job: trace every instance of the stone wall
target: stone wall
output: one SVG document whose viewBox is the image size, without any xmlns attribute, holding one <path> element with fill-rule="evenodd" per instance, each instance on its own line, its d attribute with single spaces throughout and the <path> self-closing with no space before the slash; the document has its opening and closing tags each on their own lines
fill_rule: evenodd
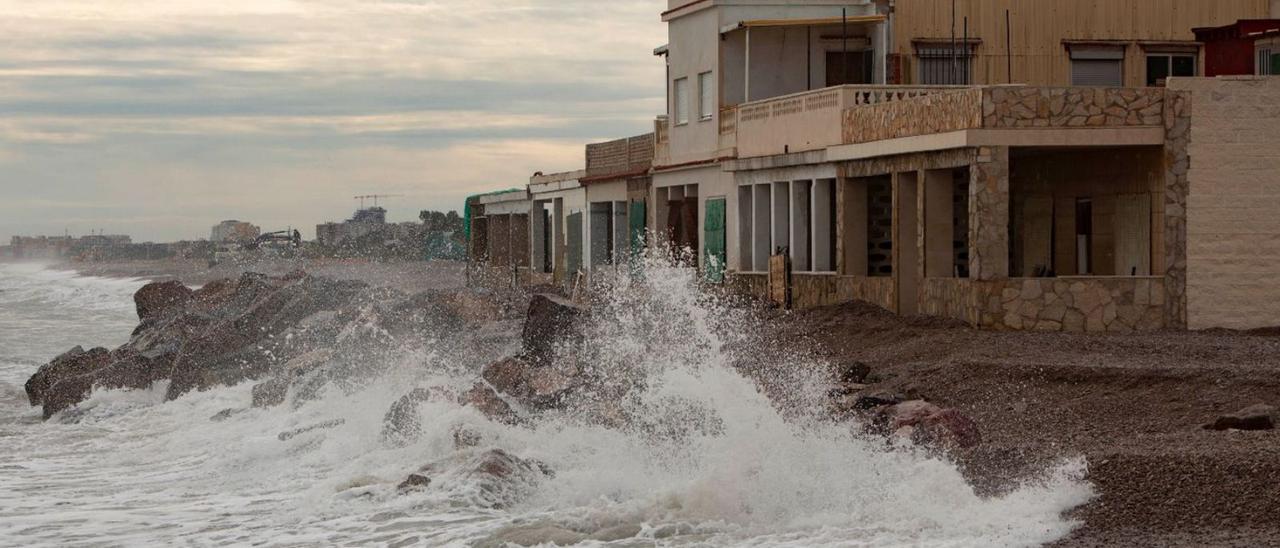
<svg viewBox="0 0 1280 548">
<path fill-rule="evenodd" d="M 1159 88 L 1100 88 L 1012 86 L 988 86 L 932 94 L 890 102 L 850 107 L 844 111 L 844 143 L 851 144 L 972 129 L 1061 128 L 1084 127 L 1159 127 L 1164 121 L 1166 90 Z"/>
<path fill-rule="evenodd" d="M 1009 149 L 1005 147 L 980 147 L 970 172 L 971 182 L 969 189 L 970 215 L 969 219 L 970 275 L 974 279 L 987 280 L 1009 277 Z"/>
<path fill-rule="evenodd" d="M 1166 92 L 1159 88 L 1089 88 L 1081 87 L 1059 88 L 1019 86 L 998 86 L 982 88 L 982 127 L 990 129 L 1011 128 L 1161 126 Z"/>
<path fill-rule="evenodd" d="M 984 329 L 1083 332 L 1120 332 L 1157 330 L 1165 327 L 1165 283 L 1161 277 L 1140 278 L 1033 278 L 981 281 L 961 279 L 927 279 L 923 285 L 921 310 L 927 314 L 958 319 Z"/>
<path fill-rule="evenodd" d="M 827 274 L 792 273 L 792 304 L 794 309 L 804 309 L 858 301 L 868 302 L 892 310 L 894 302 L 894 287 L 892 278 L 875 278 L 860 276 L 843 276 Z M 752 273 L 733 273 L 727 278 L 726 287 L 732 292 L 763 300 L 767 297 L 767 275 Z"/>
<path fill-rule="evenodd" d="M 844 110 L 843 142 L 847 144 L 864 143 L 881 140 L 962 130 L 982 127 L 981 107 L 983 94 L 981 87 L 931 94 L 914 98 L 875 104 L 855 106 Z"/>
<path fill-rule="evenodd" d="M 1168 120 L 1167 166 L 1176 186 L 1166 200 L 1166 222 L 1181 221 L 1176 214 L 1185 208 L 1185 221 L 1166 231 L 1174 248 L 1178 237 L 1186 239 L 1186 254 L 1168 260 L 1171 280 L 1186 280 L 1184 318 L 1191 329 L 1218 327 L 1244 329 L 1280 326 L 1280 292 L 1275 281 L 1280 280 L 1280 77 L 1241 77 L 1170 79 L 1169 88 L 1183 94 L 1174 103 L 1174 114 Z M 1187 154 L 1179 149 L 1189 146 L 1190 164 L 1183 160 Z"/>
</svg>

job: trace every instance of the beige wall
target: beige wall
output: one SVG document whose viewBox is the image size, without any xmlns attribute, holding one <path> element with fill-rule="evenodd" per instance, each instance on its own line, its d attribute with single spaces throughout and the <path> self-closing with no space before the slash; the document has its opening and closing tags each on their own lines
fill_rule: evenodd
<svg viewBox="0 0 1280 548">
<path fill-rule="evenodd" d="M 1214 79 L 1174 79 L 1169 87 L 1193 92 L 1187 229 L 1188 247 L 1187 296 L 1189 328 L 1196 329 L 1214 327 L 1245 328 L 1280 326 L 1280 222 L 1280 90 L 1280 78 L 1235 77 Z"/>
<path fill-rule="evenodd" d="M 1037 85 L 1068 85 L 1070 81 L 1070 59 L 1062 40 L 1099 40 L 1128 42 L 1124 67 L 1126 87 L 1145 86 L 1144 48 L 1137 41 L 1195 42 L 1191 28 L 1231 24 L 1240 19 L 1267 18 L 1272 0 L 956 0 L 956 36 L 961 36 L 963 18 L 968 16 L 970 37 L 980 39 L 973 71 L 973 84 L 1002 83 L 1006 81 L 1005 11 L 1010 9 L 1012 21 L 1013 82 Z M 949 39 L 951 32 L 951 0 L 911 0 L 898 2 L 894 22 L 894 52 L 905 56 L 904 83 L 915 83 L 917 79 L 912 42 L 917 39 Z"/>
</svg>

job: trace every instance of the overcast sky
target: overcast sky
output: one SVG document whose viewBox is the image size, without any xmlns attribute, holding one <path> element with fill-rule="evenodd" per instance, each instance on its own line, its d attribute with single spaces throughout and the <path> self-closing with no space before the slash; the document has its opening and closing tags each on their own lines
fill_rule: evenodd
<svg viewBox="0 0 1280 548">
<path fill-rule="evenodd" d="M 579 169 L 583 162 L 582 144 L 648 132 L 663 106 L 663 67 L 650 52 L 667 40 L 659 16 L 664 0 L 0 0 L 0 243 L 15 234 L 82 234 L 97 229 L 133 235 L 136 241 L 208 238 L 210 225 L 229 217 L 251 221 L 270 231 L 299 225 L 309 238 L 316 223 L 350 216 L 357 194 L 405 194 L 384 202 L 393 220 L 415 220 L 420 209 L 458 209 L 466 194 L 522 185 L 532 172 Z"/>
</svg>

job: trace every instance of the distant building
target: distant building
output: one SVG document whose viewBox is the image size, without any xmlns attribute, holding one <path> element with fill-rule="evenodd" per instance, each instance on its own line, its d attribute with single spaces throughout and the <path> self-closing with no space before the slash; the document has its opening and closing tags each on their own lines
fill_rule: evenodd
<svg viewBox="0 0 1280 548">
<path fill-rule="evenodd" d="M 1229 25 L 1194 29 L 1197 39 L 1205 45 L 1205 76 L 1252 75 L 1280 75 L 1280 19 L 1262 19 L 1240 20 Z"/>
<path fill-rule="evenodd" d="M 249 223 L 236 220 L 226 220 L 212 227 L 210 241 L 219 243 L 252 241 L 257 238 L 261 232 L 259 227 Z"/>
<path fill-rule="evenodd" d="M 322 245 L 329 246 L 338 246 L 347 241 L 360 238 L 369 234 L 387 229 L 386 209 L 376 206 L 370 208 L 358 209 L 351 218 L 340 223 L 330 222 L 317 225 L 316 230 L 316 241 Z"/>
</svg>

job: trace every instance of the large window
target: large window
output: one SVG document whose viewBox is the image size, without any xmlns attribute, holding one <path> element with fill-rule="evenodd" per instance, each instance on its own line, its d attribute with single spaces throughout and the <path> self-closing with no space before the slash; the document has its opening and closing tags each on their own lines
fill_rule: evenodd
<svg viewBox="0 0 1280 548">
<path fill-rule="evenodd" d="M 1161 53 L 1147 55 L 1147 68 L 1146 86 L 1163 86 L 1168 77 L 1188 77 L 1196 75 L 1196 55 L 1188 53 Z"/>
<path fill-rule="evenodd" d="M 968 45 L 958 44 L 954 47 L 949 43 L 922 43 L 916 45 L 916 54 L 918 61 L 918 82 L 923 85 L 969 85 L 972 81 L 973 44 Z"/>
<path fill-rule="evenodd" d="M 713 119 L 713 110 L 715 107 L 715 102 L 713 98 L 713 85 L 712 72 L 704 72 L 698 75 L 699 93 L 699 120 L 705 121 Z"/>
<path fill-rule="evenodd" d="M 1280 47 L 1272 46 L 1259 46 L 1257 52 L 1257 66 L 1256 74 L 1261 75 L 1280 75 Z"/>
<path fill-rule="evenodd" d="M 688 78 L 679 78 L 674 81 L 674 86 L 673 117 L 677 126 L 689 123 L 689 101 Z"/>
<path fill-rule="evenodd" d="M 1119 87 L 1123 87 L 1123 69 L 1124 47 L 1073 47 L 1070 51 L 1071 56 L 1072 86 Z"/>
</svg>

